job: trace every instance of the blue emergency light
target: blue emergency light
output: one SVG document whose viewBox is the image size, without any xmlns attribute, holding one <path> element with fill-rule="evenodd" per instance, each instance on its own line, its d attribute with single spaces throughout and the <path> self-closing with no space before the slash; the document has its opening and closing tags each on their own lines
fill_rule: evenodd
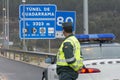
<svg viewBox="0 0 120 80">
<path fill-rule="evenodd" d="M 75 35 L 77 38 L 78 39 L 81 41 L 109 41 L 115 39 L 115 35 L 111 33 L 106 33 L 108 34 L 77 34 Z"/>
</svg>

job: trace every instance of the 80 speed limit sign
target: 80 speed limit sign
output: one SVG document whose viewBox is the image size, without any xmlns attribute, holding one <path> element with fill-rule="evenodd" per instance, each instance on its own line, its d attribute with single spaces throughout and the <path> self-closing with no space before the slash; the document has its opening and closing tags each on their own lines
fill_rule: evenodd
<svg viewBox="0 0 120 80">
<path fill-rule="evenodd" d="M 72 22 L 73 24 L 73 32 L 75 32 L 76 24 L 76 12 L 74 11 L 58 11 L 56 14 L 56 38 L 63 38 L 64 37 L 62 33 L 62 27 L 61 27 L 63 22 Z"/>
</svg>

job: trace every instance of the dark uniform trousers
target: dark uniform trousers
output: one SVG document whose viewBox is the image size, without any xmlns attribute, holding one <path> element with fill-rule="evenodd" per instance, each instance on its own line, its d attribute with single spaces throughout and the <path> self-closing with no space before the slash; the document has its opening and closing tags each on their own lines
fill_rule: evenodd
<svg viewBox="0 0 120 80">
<path fill-rule="evenodd" d="M 76 80 L 78 76 L 78 74 L 74 74 L 73 72 L 73 75 L 71 71 L 71 73 L 64 72 L 61 72 L 59 75 L 59 80 Z"/>
</svg>

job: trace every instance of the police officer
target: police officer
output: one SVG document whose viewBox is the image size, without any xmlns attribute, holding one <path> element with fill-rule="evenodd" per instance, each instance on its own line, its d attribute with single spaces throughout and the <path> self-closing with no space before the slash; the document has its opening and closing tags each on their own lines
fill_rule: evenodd
<svg viewBox="0 0 120 80">
<path fill-rule="evenodd" d="M 73 35 L 72 30 L 72 23 L 70 22 L 66 22 L 62 24 L 63 32 L 63 33 L 65 37 L 65 38 L 61 45 L 57 54 L 57 60 L 56 65 L 57 63 L 57 68 L 56 70 L 59 77 L 59 80 L 76 80 L 78 76 L 78 75 L 77 71 L 81 69 L 83 66 L 83 65 L 80 48 L 80 44 L 76 37 Z"/>
</svg>

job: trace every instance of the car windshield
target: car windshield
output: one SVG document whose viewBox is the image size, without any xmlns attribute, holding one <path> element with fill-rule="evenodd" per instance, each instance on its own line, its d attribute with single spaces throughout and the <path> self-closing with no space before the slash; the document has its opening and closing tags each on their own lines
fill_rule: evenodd
<svg viewBox="0 0 120 80">
<path fill-rule="evenodd" d="M 120 58 L 120 46 L 101 46 L 103 47 L 95 46 L 97 47 L 93 46 L 91 47 L 83 47 L 82 50 L 82 54 L 85 60 L 86 60 L 90 59 L 88 60 L 97 59 L 107 59 L 116 58 Z"/>
</svg>

